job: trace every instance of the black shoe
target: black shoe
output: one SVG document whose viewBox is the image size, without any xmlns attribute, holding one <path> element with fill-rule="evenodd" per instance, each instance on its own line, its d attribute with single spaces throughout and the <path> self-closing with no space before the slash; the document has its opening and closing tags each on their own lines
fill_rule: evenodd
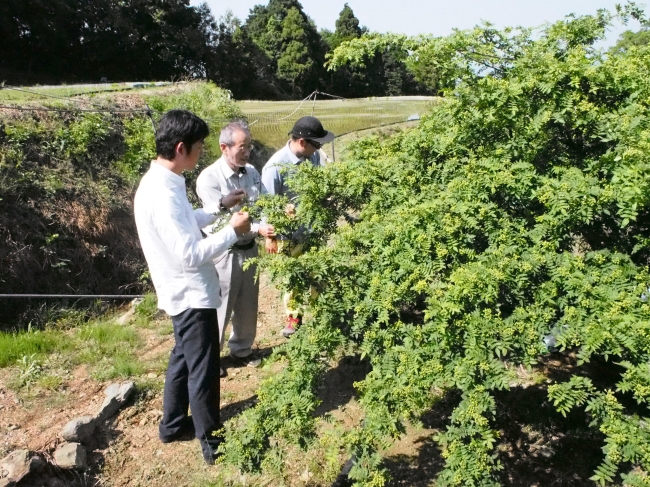
<svg viewBox="0 0 650 487">
<path fill-rule="evenodd" d="M 195 431 L 193 422 L 191 418 L 186 418 L 186 420 L 182 426 L 177 432 L 172 435 L 166 436 L 159 435 L 160 441 L 165 444 L 167 443 L 187 441 L 192 441 L 195 437 Z"/>
<path fill-rule="evenodd" d="M 222 455 L 218 450 L 220 444 L 223 443 L 224 439 L 223 434 L 214 432 L 212 434 L 205 438 L 200 439 L 200 441 L 203 457 L 205 461 L 208 465 L 214 465 L 215 461 Z"/>
<path fill-rule="evenodd" d="M 227 375 L 226 369 L 222 367 L 220 367 L 220 372 L 219 377 L 222 378 L 226 377 Z"/>
<path fill-rule="evenodd" d="M 230 358 L 233 363 L 237 365 L 250 367 L 255 368 L 260 367 L 262 360 L 256 352 L 250 352 L 252 353 L 244 357 L 238 357 L 231 354 Z"/>
</svg>

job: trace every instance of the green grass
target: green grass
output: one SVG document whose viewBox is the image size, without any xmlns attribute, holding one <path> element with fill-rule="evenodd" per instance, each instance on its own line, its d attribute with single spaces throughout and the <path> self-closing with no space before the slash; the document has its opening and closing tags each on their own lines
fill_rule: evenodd
<svg viewBox="0 0 650 487">
<path fill-rule="evenodd" d="M 60 330 L 49 330 L 45 331 L 33 331 L 17 333 L 10 333 L 0 332 L 0 368 L 6 367 L 16 363 L 24 357 L 34 356 L 41 357 L 56 351 L 66 351 L 70 349 L 71 345 L 69 338 Z"/>
<path fill-rule="evenodd" d="M 144 297 L 141 302 L 136 305 L 135 310 L 135 316 L 137 325 L 146 326 L 151 322 L 158 311 L 157 304 L 157 299 L 156 295 L 152 293 L 147 293 Z"/>
<path fill-rule="evenodd" d="M 49 390 L 54 391 L 58 389 L 62 386 L 64 381 L 60 376 L 56 375 L 51 375 L 47 374 L 38 378 L 37 384 L 40 388 Z"/>
<path fill-rule="evenodd" d="M 101 364 L 100 368 L 104 370 L 103 374 L 126 377 L 129 370 L 136 370 L 136 353 L 140 340 L 138 334 L 133 328 L 120 325 L 114 322 L 106 322 L 102 323 L 90 323 L 84 326 L 76 334 L 77 348 L 76 363 Z M 105 371 L 112 368 L 112 372 Z"/>
<path fill-rule="evenodd" d="M 273 102 L 269 101 L 241 101 L 236 103 L 250 122 L 252 138 L 273 149 L 279 149 L 288 139 L 288 133 L 297 119 L 306 115 L 312 115 L 320 119 L 326 129 L 338 136 L 352 132 L 406 121 L 409 116 L 416 114 L 421 116 L 428 112 L 440 99 L 436 97 L 383 97 L 375 98 L 311 101 L 303 103 L 292 101 Z"/>
<path fill-rule="evenodd" d="M 45 330 L 13 333 L 0 333 L 0 367 L 12 367 L 16 369 L 12 382 L 14 388 L 37 385 L 41 388 L 53 390 L 59 387 L 62 381 L 58 372 L 76 365 L 86 364 L 90 366 L 93 377 L 102 380 L 140 376 L 146 371 L 145 364 L 139 360 L 138 353 L 141 346 L 141 339 L 134 327 L 120 325 L 113 321 L 94 320 L 76 328 L 65 330 L 51 326 Z"/>
<path fill-rule="evenodd" d="M 110 356 L 104 356 L 97 364 L 93 373 L 93 377 L 101 381 L 109 380 L 117 378 L 128 378 L 142 375 L 145 371 L 144 365 L 140 362 L 132 351 L 123 351 Z"/>
<path fill-rule="evenodd" d="M 14 87 L 22 90 L 26 90 L 30 92 L 16 90 L 8 88 L 0 89 L 0 102 L 18 103 L 23 102 L 47 100 L 51 96 L 68 98 L 80 95 L 107 92 L 135 90 L 130 83 L 113 83 L 111 84 L 99 84 L 79 85 L 65 86 L 67 85 L 42 87 L 38 86 L 20 86 Z"/>
</svg>

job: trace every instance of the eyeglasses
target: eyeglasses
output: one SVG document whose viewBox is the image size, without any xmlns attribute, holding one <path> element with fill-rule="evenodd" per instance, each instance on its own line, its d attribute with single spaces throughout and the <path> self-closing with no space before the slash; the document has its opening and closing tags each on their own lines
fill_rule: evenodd
<svg viewBox="0 0 650 487">
<path fill-rule="evenodd" d="M 249 152 L 253 150 L 254 149 L 254 145 L 252 144 L 248 144 L 250 145 L 239 145 L 241 146 L 230 145 L 229 147 L 234 150 L 238 152 L 247 151 Z"/>
<path fill-rule="evenodd" d="M 317 149 L 319 149 L 321 148 L 323 144 L 320 143 L 309 139 L 305 139 L 307 143 L 308 143 Z"/>
</svg>

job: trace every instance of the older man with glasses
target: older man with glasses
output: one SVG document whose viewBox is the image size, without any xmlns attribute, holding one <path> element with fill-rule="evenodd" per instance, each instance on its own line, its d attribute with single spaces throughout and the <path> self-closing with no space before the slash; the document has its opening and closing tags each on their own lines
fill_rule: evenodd
<svg viewBox="0 0 650 487">
<path fill-rule="evenodd" d="M 290 176 L 292 169 L 307 161 L 314 166 L 324 165 L 319 149 L 326 143 L 330 142 L 336 137 L 333 133 L 324 129 L 321 123 L 316 117 L 306 116 L 297 120 L 289 134 L 291 138 L 284 147 L 275 153 L 264 166 L 262 173 L 262 182 L 268 194 L 285 196 L 294 204 L 297 195 L 286 185 L 286 178 Z M 302 312 L 293 301 L 291 294 L 287 293 L 284 297 L 284 305 L 288 321 L 281 332 L 288 339 L 302 322 Z M 300 236 L 290 236 L 267 237 L 266 242 L 266 250 L 272 253 L 278 253 L 278 240 L 287 240 L 291 237 L 294 244 L 290 251 L 291 255 L 296 256 L 301 253 Z"/>
<path fill-rule="evenodd" d="M 256 334 L 259 290 L 259 282 L 255 278 L 257 266 L 251 266 L 244 270 L 244 262 L 258 255 L 256 236 L 271 237 L 275 235 L 273 225 L 253 221 L 250 231 L 239 236 L 236 243 L 227 251 L 213 260 L 219 277 L 221 292 L 221 303 L 217 310 L 219 327 L 220 347 L 223 348 L 225 328 L 232 321 L 232 330 L 228 343 L 230 351 L 230 362 L 255 368 L 261 364 L 261 358 L 252 348 Z M 251 136 L 247 123 L 240 121 L 227 124 L 221 131 L 219 140 L 222 156 L 214 163 L 203 170 L 197 179 L 196 186 L 197 193 L 204 206 L 217 205 L 224 219 L 240 209 L 243 204 L 252 202 L 261 194 L 265 193 L 259 173 L 249 162 L 251 147 Z M 219 230 L 219 225 L 202 228 L 206 234 L 213 234 Z M 223 366 L 219 372 L 222 377 L 227 374 Z"/>
</svg>

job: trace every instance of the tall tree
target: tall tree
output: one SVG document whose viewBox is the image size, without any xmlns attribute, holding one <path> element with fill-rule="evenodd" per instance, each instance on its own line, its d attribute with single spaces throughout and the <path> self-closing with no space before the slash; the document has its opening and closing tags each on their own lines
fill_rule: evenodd
<svg viewBox="0 0 650 487">
<path fill-rule="evenodd" d="M 638 47 L 650 44 L 650 27 L 642 27 L 639 31 L 635 32 L 630 30 L 623 32 L 620 36 L 616 44 L 612 47 L 610 51 L 615 52 L 622 52 L 627 51 L 630 47 L 634 46 Z"/>
<path fill-rule="evenodd" d="M 253 42 L 242 28 L 240 20 L 229 11 L 216 22 L 208 10 L 204 15 L 203 28 L 209 44 L 209 52 L 206 65 L 207 70 L 206 77 L 220 86 L 231 91 L 237 99 L 271 98 L 278 98 L 278 89 L 272 75 L 268 76 L 268 61 L 265 56 Z"/>
<path fill-rule="evenodd" d="M 341 66 L 336 70 L 329 73 L 329 79 L 332 91 L 339 95 L 349 97 L 355 97 L 377 95 L 383 94 L 383 90 L 379 91 L 377 83 L 371 83 L 368 74 L 369 68 L 373 68 L 381 64 L 376 62 L 371 62 L 372 66 L 367 64 L 362 67 L 352 66 Z M 359 27 L 359 21 L 352 10 L 346 2 L 335 23 L 335 31 L 322 33 L 323 39 L 328 45 L 328 52 L 332 52 L 342 43 L 360 37 L 366 29 Z"/>
<path fill-rule="evenodd" d="M 258 5 L 253 8 L 243 28 L 253 41 L 266 56 L 276 78 L 283 86 L 286 97 L 303 96 L 322 85 L 325 72 L 323 67 L 325 48 L 313 22 L 304 12 L 300 3 L 296 0 L 270 0 L 267 6 Z"/>
<path fill-rule="evenodd" d="M 308 72 L 314 68 L 314 61 L 310 58 L 309 54 L 307 34 L 303 26 L 302 18 L 299 11 L 295 7 L 291 7 L 282 23 L 281 41 L 282 45 L 280 56 L 277 61 L 278 65 L 277 73 L 280 78 L 289 82 L 292 88 L 292 95 L 301 94 L 301 85 L 300 81 Z"/>
<path fill-rule="evenodd" d="M 0 69 L 6 81 L 40 79 L 47 81 L 54 80 L 53 75 L 58 72 L 65 72 L 73 79 L 77 68 L 72 61 L 80 56 L 80 20 L 78 0 L 24 0 L 18 1 L 0 2 Z"/>
<path fill-rule="evenodd" d="M 346 2 L 344 7 L 340 13 L 338 18 L 335 23 L 334 44 L 330 47 L 334 49 L 342 42 L 360 37 L 367 29 L 359 27 L 359 21 L 352 10 Z"/>
<path fill-rule="evenodd" d="M 103 76 L 115 80 L 156 79 L 184 76 L 204 76 L 206 72 L 207 40 L 202 29 L 202 17 L 207 7 L 192 8 L 187 0 L 22 0 L 18 2 L 0 2 L 0 67 L 9 82 L 61 82 L 98 80 Z"/>
<path fill-rule="evenodd" d="M 412 94 L 428 93 L 427 89 L 417 82 L 405 63 L 408 53 L 403 47 L 388 43 L 376 43 L 369 49 L 362 52 L 356 63 L 338 63 L 331 73 L 332 90 L 338 94 L 349 97 L 370 96 L 394 96 Z M 329 37 L 330 51 L 327 56 L 332 59 L 337 53 L 345 50 L 349 44 L 355 45 L 365 42 L 367 29 L 359 26 L 359 22 L 349 5 L 345 4 L 336 22 L 336 31 Z"/>
</svg>

